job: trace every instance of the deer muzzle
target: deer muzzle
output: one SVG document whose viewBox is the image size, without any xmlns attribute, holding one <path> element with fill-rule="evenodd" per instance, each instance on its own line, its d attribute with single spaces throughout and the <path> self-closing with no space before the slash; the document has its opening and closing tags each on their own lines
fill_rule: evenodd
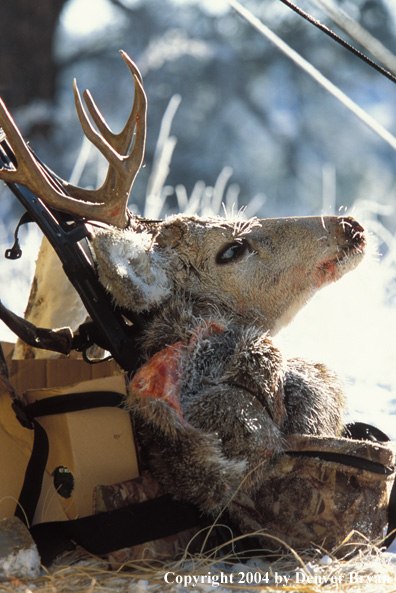
<svg viewBox="0 0 396 593">
<path fill-rule="evenodd" d="M 364 228 L 352 217 L 332 217 L 329 220 L 328 226 L 324 221 L 324 226 L 328 233 L 327 243 L 331 246 L 329 252 L 317 266 L 316 275 L 317 286 L 318 288 L 324 284 L 337 280 L 347 272 L 356 267 L 360 262 L 364 256 L 367 241 Z"/>
</svg>

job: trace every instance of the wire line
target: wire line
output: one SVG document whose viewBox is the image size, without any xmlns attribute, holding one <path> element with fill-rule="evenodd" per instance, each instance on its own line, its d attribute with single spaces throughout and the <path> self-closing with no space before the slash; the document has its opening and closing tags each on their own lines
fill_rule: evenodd
<svg viewBox="0 0 396 593">
<path fill-rule="evenodd" d="M 396 76 L 375 62 L 359 50 L 338 35 L 328 27 L 308 13 L 289 0 L 279 0 L 297 14 L 312 24 L 327 35 L 349 51 L 396 84 Z"/>
<path fill-rule="evenodd" d="M 396 151 L 396 138 L 362 108 L 358 105 L 310 63 L 287 44 L 265 25 L 247 9 L 240 4 L 237 0 L 228 0 L 231 7 L 245 20 L 279 49 L 298 66 L 307 73 L 319 84 L 332 95 L 368 127 Z"/>
</svg>

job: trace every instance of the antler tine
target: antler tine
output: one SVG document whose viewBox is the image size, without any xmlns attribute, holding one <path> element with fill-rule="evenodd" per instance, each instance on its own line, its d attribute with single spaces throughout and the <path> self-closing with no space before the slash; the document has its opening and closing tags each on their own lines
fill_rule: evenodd
<svg viewBox="0 0 396 593">
<path fill-rule="evenodd" d="M 145 123 L 145 118 L 146 100 L 142 84 L 142 78 L 140 72 L 135 64 L 125 52 L 121 51 L 124 60 L 135 80 L 135 95 L 132 109 L 127 121 L 123 129 L 120 133 L 116 134 L 111 131 L 96 104 L 90 92 L 86 90 L 82 94 L 89 112 L 100 134 L 108 143 L 112 147 L 122 156 L 129 151 L 133 140 L 133 135 L 136 130 L 135 144 L 136 148 L 134 152 L 135 158 L 135 166 L 139 171 L 143 158 L 145 143 L 145 139 L 146 125 L 141 126 L 137 119 L 137 114 L 144 109 L 143 120 Z M 104 185 L 108 191 L 112 191 L 115 183 L 115 171 L 110 168 L 109 169 Z M 134 179 L 130 180 L 133 184 Z"/>
<path fill-rule="evenodd" d="M 97 205 L 79 201 L 72 197 L 58 191 L 53 183 L 49 179 L 47 174 L 26 143 L 12 117 L 1 98 L 0 100 L 0 125 L 4 132 L 14 153 L 16 160 L 16 166 L 0 168 L 0 179 L 6 182 L 21 184 L 27 187 L 45 203 L 50 206 L 66 212 L 80 216 L 104 221 L 98 209 L 98 216 L 93 216 L 92 207 Z"/>
<path fill-rule="evenodd" d="M 120 51 L 134 78 L 135 92 L 133 106 L 129 117 L 122 131 L 116 134 L 111 131 L 96 104 L 89 91 L 84 91 L 83 96 L 90 114 L 99 132 L 95 130 L 85 110 L 76 84 L 74 84 L 76 108 L 84 133 L 108 161 L 110 166 L 104 183 L 98 190 L 85 190 L 69 184 L 63 184 L 69 193 L 82 199 L 88 199 L 92 202 L 98 202 L 106 198 L 108 212 L 111 218 L 117 217 L 120 211 L 120 205 L 123 205 L 125 212 L 131 188 L 143 161 L 146 137 L 146 122 L 147 100 L 142 84 L 141 75 L 137 67 L 125 52 Z M 128 154 L 133 138 L 134 132 L 136 132 L 132 151 Z"/>
<path fill-rule="evenodd" d="M 4 132 L 7 138 L 13 138 L 13 148 L 17 157 L 18 167 L 0 169 L 0 178 L 6 182 L 12 182 L 19 183 L 23 185 L 27 184 L 29 179 L 28 170 L 38 170 L 38 165 L 14 121 L 5 104 L 0 97 L 0 125 Z"/>
<path fill-rule="evenodd" d="M 64 194 L 48 177 L 40 164 L 28 147 L 5 105 L 0 98 L 0 125 L 3 129 L 15 155 L 17 164 L 15 168 L 0 168 L 0 178 L 7 182 L 15 182 L 26 186 L 45 202 L 48 206 L 95 221 L 108 223 L 123 229 L 129 224 L 127 205 L 131 188 L 143 161 L 146 135 L 146 122 L 147 100 L 143 89 L 141 76 L 136 66 L 125 52 L 121 52 L 124 59 L 134 78 L 135 94 L 132 111 L 124 128 L 119 134 L 114 134 L 107 125 L 90 94 L 86 92 L 84 96 L 89 112 L 99 132 L 93 126 L 84 108 L 76 84 L 74 88 L 77 113 L 83 130 L 88 139 L 94 144 L 109 162 L 109 168 L 104 184 L 98 190 L 86 190 L 60 180 L 68 195 Z M 132 150 L 130 148 L 135 130 L 136 132 Z"/>
<path fill-rule="evenodd" d="M 11 147 L 15 157 L 11 165 L 0 168 L 0 179 L 6 182 L 15 183 L 27 186 L 38 196 L 51 206 L 58 207 L 60 199 L 65 199 L 65 194 L 58 191 L 60 188 L 37 159 L 23 138 L 20 131 L 2 99 L 0 97 L 0 125 L 7 139 L 12 143 Z M 75 213 L 72 205 L 72 210 L 65 210 Z M 75 201 L 70 196 L 71 204 Z"/>
<path fill-rule="evenodd" d="M 123 154 L 128 151 L 132 143 L 136 120 L 136 114 L 140 106 L 140 95 L 135 86 L 135 95 L 132 109 L 127 121 L 122 131 L 117 134 L 112 132 L 105 120 L 102 114 L 98 108 L 89 90 L 83 91 L 83 97 L 91 117 L 100 133 L 118 153 Z M 141 75 L 136 65 L 125 52 L 121 51 L 120 52 L 125 62 L 132 74 L 140 82 L 139 86 L 143 89 L 143 84 Z"/>
<path fill-rule="evenodd" d="M 122 163 L 117 152 L 105 138 L 95 130 L 84 108 L 75 78 L 73 84 L 73 88 L 75 96 L 75 101 L 76 109 L 80 122 L 82 128 L 85 135 L 88 139 L 103 155 L 115 169 L 121 169 Z"/>
</svg>

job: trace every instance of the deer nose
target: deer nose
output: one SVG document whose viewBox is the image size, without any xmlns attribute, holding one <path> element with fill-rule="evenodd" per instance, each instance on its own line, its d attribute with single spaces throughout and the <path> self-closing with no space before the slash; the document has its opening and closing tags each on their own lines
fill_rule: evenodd
<svg viewBox="0 0 396 593">
<path fill-rule="evenodd" d="M 350 217 L 341 217 L 339 223 L 343 230 L 346 237 L 349 242 L 355 246 L 363 245 L 366 241 L 365 234 L 365 230 L 354 218 Z"/>
</svg>

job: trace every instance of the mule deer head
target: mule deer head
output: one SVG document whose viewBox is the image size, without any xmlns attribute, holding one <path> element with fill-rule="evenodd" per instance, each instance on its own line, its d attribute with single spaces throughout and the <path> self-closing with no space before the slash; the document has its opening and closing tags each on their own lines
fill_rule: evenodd
<svg viewBox="0 0 396 593">
<path fill-rule="evenodd" d="M 174 295 L 203 303 L 233 314 L 274 333 L 287 323 L 319 288 L 337 279 L 356 266 L 363 256 L 365 243 L 363 228 L 351 217 L 311 217 L 238 221 L 233 222 L 219 218 L 203 219 L 178 215 L 157 223 L 135 222 L 125 231 L 112 230 L 99 232 L 94 239 L 93 244 L 97 259 L 100 279 L 119 305 L 137 311 L 151 310 L 164 304 Z"/>
<path fill-rule="evenodd" d="M 109 162 L 108 174 L 101 188 L 89 191 L 60 180 L 54 184 L 25 142 L 2 101 L 0 101 L 0 124 L 11 144 L 16 158 L 15 167 L 0 169 L 0 179 L 26 185 L 48 205 L 76 216 L 111 225 L 108 230 L 100 231 L 93 237 L 92 244 L 96 257 L 100 279 L 119 305 L 138 311 L 148 311 L 160 307 L 175 294 L 231 311 L 239 317 L 258 322 L 260 326 L 273 332 L 289 321 L 293 316 L 320 287 L 338 278 L 357 265 L 363 254 L 365 243 L 363 228 L 350 217 L 322 217 L 251 220 L 247 222 L 225 220 L 220 218 L 204 219 L 179 215 L 159 222 L 131 216 L 127 208 L 130 190 L 143 161 L 146 133 L 146 99 L 139 70 L 125 52 L 120 52 L 134 79 L 135 95 L 132 110 L 123 131 L 116 135 L 110 130 L 88 90 L 83 95 L 90 115 L 97 129 L 92 124 L 83 106 L 76 82 L 74 86 L 76 108 L 83 131 Z"/>
</svg>

